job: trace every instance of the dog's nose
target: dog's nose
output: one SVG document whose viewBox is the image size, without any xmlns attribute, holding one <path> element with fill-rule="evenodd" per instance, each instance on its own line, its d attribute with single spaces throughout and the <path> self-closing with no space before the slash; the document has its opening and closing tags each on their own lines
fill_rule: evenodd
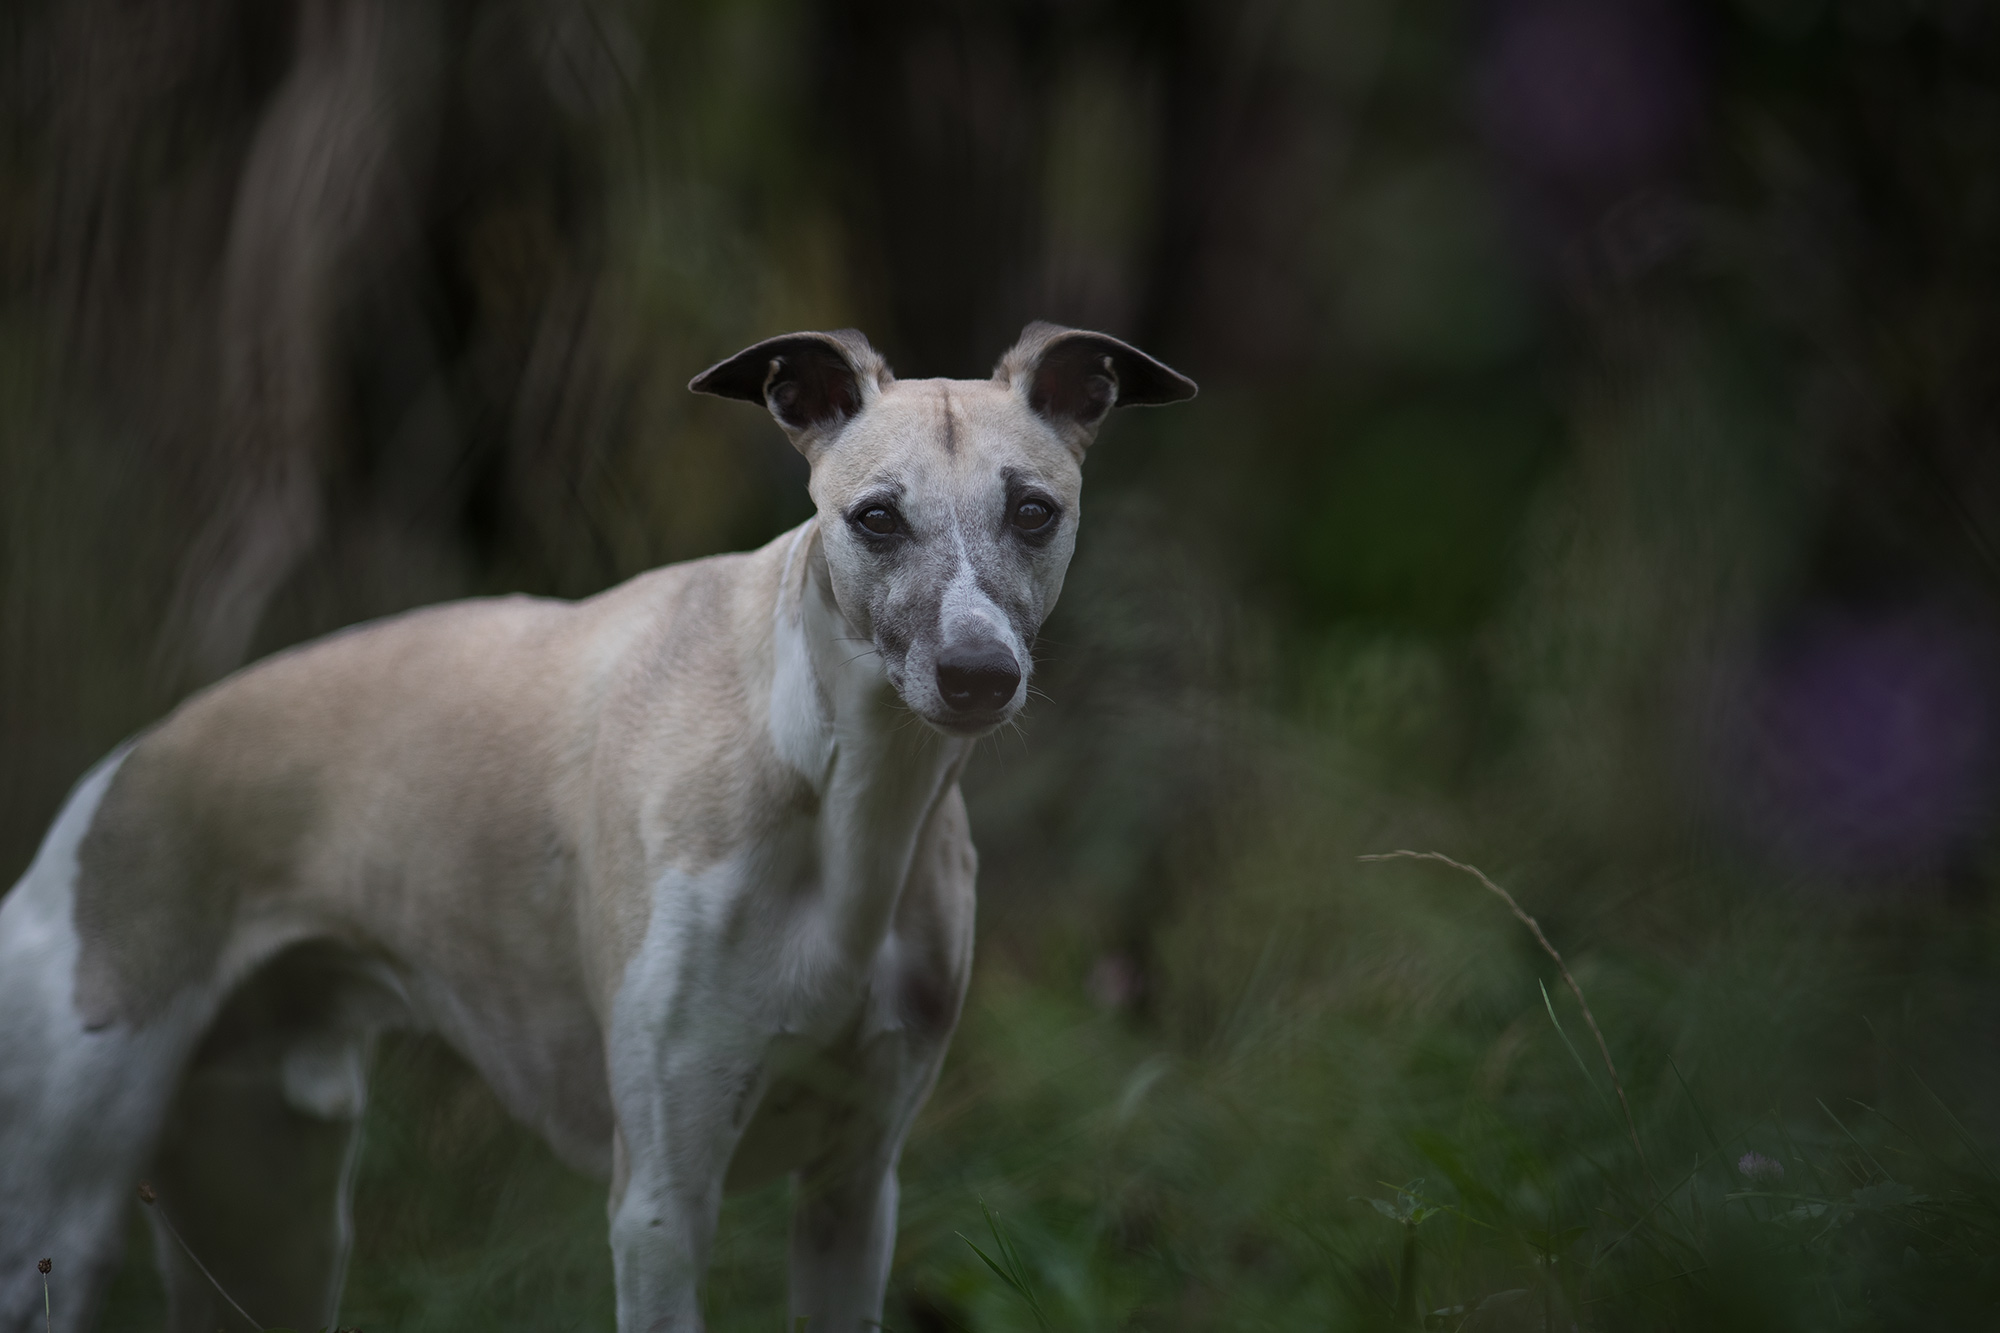
<svg viewBox="0 0 2000 1333">
<path fill-rule="evenodd" d="M 947 706 L 957 712 L 993 712 L 1003 707 L 1012 699 L 1021 679 L 1021 673 L 1012 654 L 999 644 L 946 653 L 939 660 L 936 673 L 939 692 Z"/>
</svg>

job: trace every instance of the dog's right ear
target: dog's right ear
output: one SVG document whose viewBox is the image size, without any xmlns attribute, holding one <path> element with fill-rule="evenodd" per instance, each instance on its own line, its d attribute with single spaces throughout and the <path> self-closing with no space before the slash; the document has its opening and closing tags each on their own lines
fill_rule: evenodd
<svg viewBox="0 0 2000 1333">
<path fill-rule="evenodd" d="M 689 382 L 691 391 L 764 404 L 800 451 L 809 457 L 895 378 L 882 357 L 859 331 L 849 329 L 830 332 L 800 332 L 764 340 L 709 368 Z"/>
</svg>

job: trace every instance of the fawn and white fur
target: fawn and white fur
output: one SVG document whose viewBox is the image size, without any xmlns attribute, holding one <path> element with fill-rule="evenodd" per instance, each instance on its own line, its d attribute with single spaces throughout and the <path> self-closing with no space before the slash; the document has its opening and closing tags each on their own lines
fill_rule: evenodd
<svg viewBox="0 0 2000 1333">
<path fill-rule="evenodd" d="M 395 1025 L 440 1033 L 567 1162 L 606 1175 L 620 1330 L 699 1330 L 698 1294 L 724 1187 L 792 1174 L 791 1311 L 816 1330 L 858 1331 L 880 1316 L 896 1226 L 898 1154 L 953 1033 L 970 970 L 975 860 L 957 780 L 973 743 L 1023 706 L 1036 631 L 1055 602 L 1076 540 L 1082 455 L 1111 406 L 1189 398 L 1192 382 L 1103 335 L 1034 324 L 987 381 L 898 381 L 858 333 L 805 333 L 765 341 L 702 374 L 692 388 L 766 404 L 809 463 L 817 516 L 757 551 L 672 565 L 575 604 L 517 597 L 446 604 L 348 631 L 262 661 L 195 696 L 83 777 L 0 914 L 0 1331 L 40 1323 L 37 1257 L 54 1256 L 69 1292 L 56 1317 L 78 1330 L 117 1257 L 135 1183 L 150 1172 L 164 1211 L 258 1321 L 310 1328 L 334 1322 L 348 1244 L 347 1199 L 373 1035 Z M 156 1224 L 177 1329 L 203 1333 L 230 1317 Z"/>
</svg>

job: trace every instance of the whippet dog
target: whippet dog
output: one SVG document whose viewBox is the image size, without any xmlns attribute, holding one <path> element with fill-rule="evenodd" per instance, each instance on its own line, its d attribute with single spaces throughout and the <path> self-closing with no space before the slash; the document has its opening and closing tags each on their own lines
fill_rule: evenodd
<svg viewBox="0 0 2000 1333">
<path fill-rule="evenodd" d="M 136 1183 L 150 1173 L 166 1215 L 254 1320 L 310 1328 L 334 1322 L 347 1244 L 347 1193 L 373 1035 L 401 1025 L 440 1033 L 569 1164 L 607 1176 L 618 1325 L 624 1332 L 700 1329 L 699 1291 L 724 1190 L 791 1174 L 790 1307 L 812 1330 L 861 1330 L 880 1318 L 895 1235 L 900 1147 L 939 1070 L 970 976 L 976 863 L 958 778 L 976 739 L 1011 720 L 1024 703 L 1037 630 L 1055 603 L 1076 541 L 1082 457 L 1110 407 L 1191 398 L 1194 383 L 1115 338 L 1036 323 L 985 380 L 899 380 L 858 332 L 802 333 L 764 341 L 702 373 L 691 389 L 764 404 L 808 462 L 816 516 L 758 550 L 663 567 L 580 603 L 512 597 L 440 605 L 341 633 L 255 664 L 192 698 L 83 777 L 0 912 L 0 1331 L 40 1326 L 40 1256 L 66 1276 L 56 1317 L 76 1331 L 117 1258 Z M 235 1321 L 155 1225 L 177 1328 L 196 1333 Z"/>
</svg>

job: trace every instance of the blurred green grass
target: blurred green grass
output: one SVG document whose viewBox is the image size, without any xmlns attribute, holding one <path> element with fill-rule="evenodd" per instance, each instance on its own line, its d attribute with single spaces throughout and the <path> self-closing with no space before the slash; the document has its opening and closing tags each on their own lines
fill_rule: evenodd
<svg viewBox="0 0 2000 1333">
<path fill-rule="evenodd" d="M 982 961 L 960 1036 L 903 1164 L 904 1213 L 885 1325 L 894 1330 L 1031 1330 L 1035 1315 L 967 1242 L 993 1252 L 985 1209 L 1016 1251 L 1050 1326 L 1059 1329 L 1878 1329 L 1970 1327 L 2000 1301 L 2000 1184 L 1989 1133 L 1963 1124 L 1966 1101 L 1989 1074 L 1956 1063 L 1991 1020 L 1939 931 L 1888 930 L 1867 914 L 1783 900 L 1740 903 L 1668 953 L 1611 940 L 1569 957 L 1623 1074 L 1646 1158 L 1636 1156 L 1574 1002 L 1526 932 L 1478 886 L 1434 866 L 1346 864 L 1277 880 L 1267 865 L 1168 924 L 1147 1018 L 1091 994 L 1086 956 L 1050 950 L 1034 965 L 995 949 Z M 368 1116 L 345 1322 L 370 1330 L 607 1328 L 613 1322 L 602 1187 L 562 1168 L 447 1051 L 426 1038 L 386 1044 Z M 783 1327 L 785 1185 L 728 1201 L 706 1299 L 716 1333 Z M 109 1327 L 141 1326 L 148 1308 L 139 1271 L 127 1271 Z M 1750 1152 L 1780 1164 L 1782 1179 L 1746 1174 L 1738 1162 Z"/>
</svg>

